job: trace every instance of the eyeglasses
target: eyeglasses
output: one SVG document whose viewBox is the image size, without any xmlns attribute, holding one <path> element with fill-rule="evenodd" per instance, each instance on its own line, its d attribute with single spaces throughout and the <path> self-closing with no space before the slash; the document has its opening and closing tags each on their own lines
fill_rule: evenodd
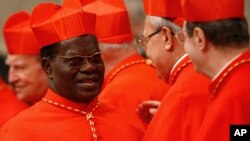
<svg viewBox="0 0 250 141">
<path fill-rule="evenodd" d="M 157 30 L 149 35 L 145 37 L 142 37 L 142 38 L 138 40 L 140 45 L 142 46 L 140 47 L 146 47 L 146 43 L 149 41 L 150 37 L 154 36 L 155 35 L 161 31 L 163 29 L 161 28 Z"/>
<path fill-rule="evenodd" d="M 103 52 L 100 51 L 98 52 L 97 52 L 89 56 L 85 56 L 77 55 L 69 57 L 67 56 L 59 56 L 57 57 L 64 58 L 65 60 L 65 61 L 68 65 L 70 69 L 80 69 L 80 68 L 82 65 L 83 60 L 87 59 L 88 61 L 89 62 L 94 65 L 99 65 L 103 62 L 100 54 Z"/>
</svg>

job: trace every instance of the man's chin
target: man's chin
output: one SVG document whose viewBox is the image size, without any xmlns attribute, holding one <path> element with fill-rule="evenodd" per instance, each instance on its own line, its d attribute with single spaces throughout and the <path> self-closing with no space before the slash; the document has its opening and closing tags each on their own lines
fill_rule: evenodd
<svg viewBox="0 0 250 141">
<path fill-rule="evenodd" d="M 19 100 L 26 101 L 27 97 L 27 94 L 26 94 L 21 91 L 17 91 L 19 92 L 16 92 L 17 97 Z"/>
<path fill-rule="evenodd" d="M 78 96 L 77 100 L 78 99 L 77 101 L 80 102 L 89 103 L 97 97 L 99 93 L 86 93 L 85 91 L 85 95 L 82 95 Z"/>
</svg>

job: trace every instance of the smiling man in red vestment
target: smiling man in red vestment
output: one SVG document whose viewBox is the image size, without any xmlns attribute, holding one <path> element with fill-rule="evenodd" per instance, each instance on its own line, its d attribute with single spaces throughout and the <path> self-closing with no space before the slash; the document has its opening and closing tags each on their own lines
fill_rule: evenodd
<svg viewBox="0 0 250 141">
<path fill-rule="evenodd" d="M 209 77 L 213 81 L 209 87 L 210 93 L 210 101 L 208 109 L 202 125 L 201 131 L 197 133 L 199 141 L 229 141 L 230 134 L 230 125 L 233 124 L 250 124 L 250 91 L 249 87 L 250 73 L 250 61 L 249 38 L 249 31 L 247 22 L 244 16 L 244 0 L 184 0 L 183 5 L 184 17 L 186 21 L 183 27 L 183 33 L 180 33 L 178 37 L 183 41 L 185 49 L 194 63 L 196 70 L 201 73 Z"/>
<path fill-rule="evenodd" d="M 180 32 L 183 21 L 180 2 L 179 0 L 159 0 L 155 1 L 151 0 L 144 0 L 144 10 L 147 15 L 144 24 L 143 38 L 139 41 L 145 49 L 148 56 L 152 61 L 153 65 L 157 68 L 158 74 L 162 79 L 170 85 L 168 92 L 165 95 L 158 109 L 149 125 L 144 137 L 144 141 L 193 141 L 197 135 L 197 132 L 200 128 L 208 103 L 209 97 L 208 87 L 210 80 L 194 71 L 193 65 L 187 54 L 185 52 L 182 44 L 177 39 L 175 35 Z M 139 107 L 143 109 L 143 106 Z"/>
<path fill-rule="evenodd" d="M 44 96 L 48 88 L 47 78 L 42 68 L 40 61 L 39 54 L 40 46 L 41 46 L 35 36 L 30 27 L 30 15 L 25 11 L 21 11 L 10 15 L 6 22 L 4 27 L 3 32 L 8 52 L 6 63 L 9 67 L 9 74 L 8 78 L 9 82 L 13 87 L 18 99 L 23 101 L 31 105 L 35 104 L 38 101 Z"/>
<path fill-rule="evenodd" d="M 131 30 L 130 23 L 127 10 L 123 0 L 96 0 L 92 3 L 87 5 L 82 6 L 83 0 L 65 0 L 63 5 L 73 5 L 73 3 L 78 3 L 80 8 L 87 12 L 93 13 L 97 15 L 96 26 L 96 33 L 102 52 L 102 56 L 104 61 L 106 74 L 103 89 L 100 95 L 99 100 L 114 106 L 118 110 L 124 112 L 126 116 L 131 118 L 133 123 L 143 130 L 145 130 L 147 126 L 147 123 L 140 119 L 136 112 L 136 108 L 138 104 L 145 100 L 161 100 L 165 94 L 169 86 L 163 81 L 157 77 L 155 68 L 150 66 L 146 64 L 146 60 L 137 53 L 133 40 L 133 36 Z"/>
<path fill-rule="evenodd" d="M 42 45 L 40 52 L 43 69 L 46 74 L 48 79 L 49 89 L 43 99 L 29 109 L 23 112 L 5 124 L 1 130 L 0 137 L 0 141 L 15 141 L 13 140 L 24 141 L 30 140 L 53 141 L 58 140 L 62 141 L 66 140 L 75 141 L 127 141 L 140 141 L 142 136 L 142 131 L 137 128 L 131 123 L 129 123 L 129 119 L 111 106 L 107 104 L 100 102 L 97 97 L 101 90 L 104 77 L 104 65 L 96 36 L 94 35 L 95 31 L 95 25 L 96 15 L 84 12 L 82 10 L 65 7 L 49 3 L 44 3 L 35 7 L 32 13 L 31 24 L 32 29 Z"/>
</svg>

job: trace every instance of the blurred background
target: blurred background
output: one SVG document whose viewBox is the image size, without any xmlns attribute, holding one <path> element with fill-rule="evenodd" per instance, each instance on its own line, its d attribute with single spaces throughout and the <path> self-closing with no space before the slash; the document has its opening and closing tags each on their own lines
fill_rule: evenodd
<svg viewBox="0 0 250 141">
<path fill-rule="evenodd" d="M 33 7 L 37 4 L 43 2 L 47 2 L 62 3 L 60 2 L 64 0 L 0 0 L 0 26 L 1 30 L 0 39 L 0 74 L 6 81 L 7 77 L 7 71 L 8 69 L 4 62 L 6 55 L 6 48 L 5 43 L 3 39 L 2 32 L 2 30 L 4 23 L 10 14 L 21 10 L 25 10 L 29 12 L 31 12 Z M 143 21 L 145 16 L 143 10 L 143 0 L 125 0 L 129 13 L 129 15 L 131 19 L 132 29 L 136 39 L 138 39 L 142 32 L 143 28 Z M 248 21 L 250 28 L 250 0 L 245 0 L 245 14 Z"/>
</svg>

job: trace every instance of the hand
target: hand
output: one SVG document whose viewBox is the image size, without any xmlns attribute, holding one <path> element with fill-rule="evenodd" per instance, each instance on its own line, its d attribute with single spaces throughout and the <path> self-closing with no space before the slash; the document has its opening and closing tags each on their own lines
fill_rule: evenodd
<svg viewBox="0 0 250 141">
<path fill-rule="evenodd" d="M 140 104 L 138 106 L 136 110 L 140 118 L 146 122 L 149 123 L 153 117 L 161 103 L 162 102 L 158 101 L 148 100 L 149 101 L 144 101 Z"/>
</svg>

